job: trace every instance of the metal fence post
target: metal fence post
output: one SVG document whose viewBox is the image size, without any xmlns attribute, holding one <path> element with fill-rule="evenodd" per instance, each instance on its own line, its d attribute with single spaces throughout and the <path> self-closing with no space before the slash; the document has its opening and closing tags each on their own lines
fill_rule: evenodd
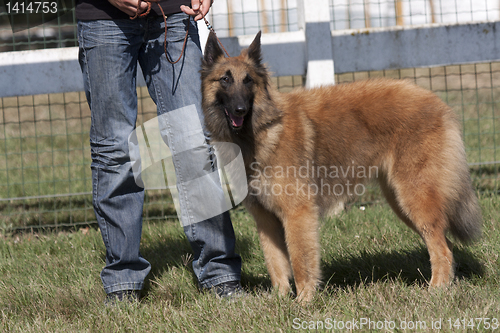
<svg viewBox="0 0 500 333">
<path fill-rule="evenodd" d="M 306 85 L 308 88 L 326 85 L 334 84 L 334 68 L 332 47 L 330 25 L 330 9 L 328 0 L 308 0 L 306 5 L 305 0 L 298 0 L 297 4 L 298 8 L 298 21 L 299 29 L 304 30 L 306 39 L 306 56 L 307 62 Z"/>
</svg>

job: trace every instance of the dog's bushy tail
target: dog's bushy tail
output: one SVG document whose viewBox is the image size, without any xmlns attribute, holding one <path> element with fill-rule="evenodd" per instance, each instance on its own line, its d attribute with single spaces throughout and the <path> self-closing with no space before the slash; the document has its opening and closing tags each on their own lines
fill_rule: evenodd
<svg viewBox="0 0 500 333">
<path fill-rule="evenodd" d="M 473 190 L 469 179 L 469 181 L 464 184 L 461 192 L 455 201 L 455 205 L 450 207 L 450 211 L 448 215 L 451 233 L 458 239 L 463 242 L 470 242 L 479 238 L 481 234 L 481 229 L 482 219 L 480 207 L 476 196 Z M 470 178 L 468 174 L 466 178 Z"/>
<path fill-rule="evenodd" d="M 454 129 L 450 129 L 452 133 L 452 145 L 454 152 L 454 158 L 451 158 L 448 162 L 453 165 L 454 173 L 450 183 L 451 187 L 448 190 L 449 199 L 448 197 L 447 213 L 449 224 L 449 228 L 453 236 L 465 243 L 477 240 L 481 235 L 482 218 L 480 206 L 475 192 L 472 185 L 469 168 L 466 159 L 465 149 L 460 134 L 459 126 Z"/>
</svg>

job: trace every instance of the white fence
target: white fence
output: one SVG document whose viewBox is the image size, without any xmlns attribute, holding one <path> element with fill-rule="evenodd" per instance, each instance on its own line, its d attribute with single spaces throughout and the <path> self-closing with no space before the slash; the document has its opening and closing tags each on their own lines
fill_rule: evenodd
<svg viewBox="0 0 500 333">
<path fill-rule="evenodd" d="M 500 21 L 490 21 L 448 25 L 438 24 L 404 27 L 377 28 L 335 31 L 330 30 L 330 11 L 317 8 L 328 8 L 329 4 L 328 0 L 309 0 L 305 6 L 305 0 L 298 0 L 298 31 L 264 34 L 262 38 L 263 58 L 275 76 L 300 75 L 307 75 L 306 85 L 311 86 L 334 83 L 334 73 L 402 68 L 425 67 L 441 65 L 487 62 L 500 60 Z M 64 48 L 0 53 L 0 97 L 44 94 L 77 91 L 83 90 L 81 74 L 77 59 L 78 48 Z M 236 55 L 253 40 L 254 36 L 222 37 L 221 41 L 231 55 Z M 138 85 L 145 85 L 141 75 L 139 75 Z M 206 35 L 206 29 L 203 23 L 199 30 Z"/>
</svg>

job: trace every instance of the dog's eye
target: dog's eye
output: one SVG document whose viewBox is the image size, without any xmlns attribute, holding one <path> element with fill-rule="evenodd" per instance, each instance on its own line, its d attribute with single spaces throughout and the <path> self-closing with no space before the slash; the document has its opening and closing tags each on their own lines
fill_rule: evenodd
<svg viewBox="0 0 500 333">
<path fill-rule="evenodd" d="M 253 83 L 253 80 L 251 76 L 247 75 L 243 81 L 243 83 L 247 85 Z"/>
<path fill-rule="evenodd" d="M 228 83 L 230 82 L 230 78 L 227 76 L 222 76 L 224 77 L 220 78 L 220 82 L 224 83 Z"/>
</svg>

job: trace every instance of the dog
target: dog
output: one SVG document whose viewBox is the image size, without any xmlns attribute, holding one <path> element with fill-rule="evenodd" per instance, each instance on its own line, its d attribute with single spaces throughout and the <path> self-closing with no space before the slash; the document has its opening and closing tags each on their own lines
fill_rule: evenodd
<svg viewBox="0 0 500 333">
<path fill-rule="evenodd" d="M 459 123 L 453 111 L 433 93 L 403 80 L 379 79 L 308 89 L 297 89 L 287 93 L 280 93 L 270 84 L 270 75 L 262 61 L 260 31 L 249 47 L 235 57 L 225 57 L 214 34 L 209 34 L 202 63 L 202 103 L 206 126 L 213 142 L 231 142 L 240 146 L 246 171 L 249 193 L 243 203 L 255 220 L 272 284 L 283 295 L 291 292 L 290 280 L 293 275 L 298 301 L 305 302 L 311 301 L 320 282 L 320 257 L 318 220 L 340 204 L 362 191 L 364 184 L 371 179 L 377 180 L 388 203 L 400 219 L 421 236 L 429 252 L 432 275 L 429 286 L 443 286 L 449 284 L 454 275 L 452 245 L 446 236 L 448 231 L 460 241 L 469 242 L 479 237 L 481 232 L 481 212 L 472 185 Z"/>
</svg>

